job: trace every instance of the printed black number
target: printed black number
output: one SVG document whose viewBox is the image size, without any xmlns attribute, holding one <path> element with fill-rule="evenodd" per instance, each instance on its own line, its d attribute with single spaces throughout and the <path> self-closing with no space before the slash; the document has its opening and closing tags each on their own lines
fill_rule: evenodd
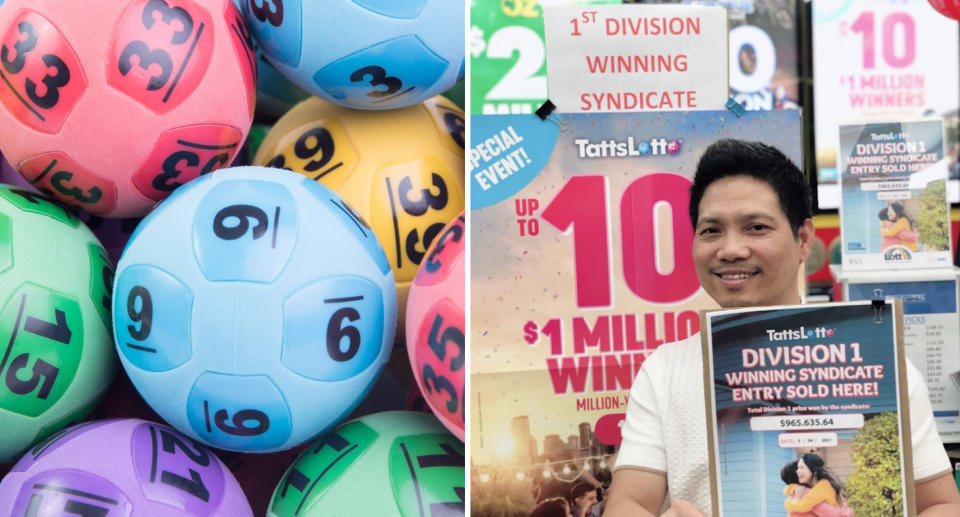
<svg viewBox="0 0 960 517">
<path fill-rule="evenodd" d="M 227 425 L 226 423 L 229 416 L 227 410 L 221 409 L 216 412 L 214 416 L 215 423 L 218 429 L 228 434 L 236 436 L 255 436 L 266 432 L 270 426 L 268 416 L 260 411 L 252 409 L 245 409 L 237 412 L 231 420 L 232 425 Z M 249 421 L 257 421 L 256 427 L 248 427 L 244 424 Z"/>
<path fill-rule="evenodd" d="M 209 160 L 205 164 L 201 170 L 199 175 L 204 175 L 209 173 L 227 164 L 229 157 L 229 153 L 221 153 L 214 156 Z"/>
<path fill-rule="evenodd" d="M 465 145 L 465 121 L 463 117 L 456 113 L 450 112 L 444 113 L 444 121 L 449 133 L 455 142 L 463 149 Z"/>
<path fill-rule="evenodd" d="M 181 162 L 186 162 L 187 167 L 194 167 L 199 165 L 199 156 L 195 153 L 183 150 L 180 150 L 173 153 L 166 158 L 162 165 L 163 173 L 155 177 L 152 182 L 152 187 L 160 191 L 166 191 L 171 192 L 183 183 L 168 181 L 178 177 L 181 172 L 178 167 Z"/>
<path fill-rule="evenodd" d="M 150 335 L 152 324 L 152 301 L 151 296 L 148 290 L 142 286 L 137 285 L 129 292 L 127 303 L 127 309 L 129 318 L 135 323 L 140 323 L 140 328 L 138 329 L 132 325 L 127 326 L 128 332 L 133 339 L 140 341 L 144 340 Z M 136 309 L 138 298 L 140 301 L 140 311 Z"/>
<path fill-rule="evenodd" d="M 252 55 L 255 54 L 255 47 L 254 40 L 246 24 L 241 16 L 237 16 L 234 21 L 233 27 L 248 53 Z"/>
<path fill-rule="evenodd" d="M 109 311 L 111 307 L 111 300 L 114 277 L 115 273 L 113 269 L 109 264 L 109 260 L 105 257 L 101 256 L 105 263 L 101 270 L 101 276 L 105 289 L 105 293 L 102 297 L 102 306 Z"/>
<path fill-rule="evenodd" d="M 81 517 L 106 517 L 109 513 L 109 509 L 74 500 L 68 500 L 64 506 L 64 512 L 68 514 L 73 514 L 78 515 Z"/>
<path fill-rule="evenodd" d="M 449 467 L 460 467 L 464 466 L 465 460 L 464 456 L 450 444 L 446 443 L 439 443 L 437 444 L 446 454 L 430 454 L 417 456 L 417 463 L 420 468 Z"/>
<path fill-rule="evenodd" d="M 263 236 L 266 232 L 268 228 L 268 217 L 264 211 L 256 207 L 249 205 L 231 205 L 219 211 L 216 215 L 213 224 L 214 233 L 220 238 L 226 240 L 234 240 L 243 236 L 250 228 L 249 218 L 255 219 L 256 223 L 252 230 L 253 239 L 257 239 Z M 227 227 L 224 223 L 229 218 L 236 218 L 239 222 L 234 226 Z"/>
<path fill-rule="evenodd" d="M 449 395 L 449 399 L 446 404 L 447 409 L 450 413 L 454 413 L 458 412 L 459 402 L 456 388 L 450 380 L 443 376 L 438 376 L 430 364 L 424 364 L 422 371 L 423 382 L 428 394 L 432 394 L 435 388 L 439 392 L 445 392 Z"/>
<path fill-rule="evenodd" d="M 303 493 L 311 479 L 295 468 L 291 468 L 291 469 L 284 479 L 280 497 L 282 498 L 286 497 L 287 490 L 291 485 L 300 492 Z"/>
<path fill-rule="evenodd" d="M 303 168 L 304 170 L 310 172 L 316 171 L 326 165 L 333 157 L 335 144 L 329 131 L 322 127 L 316 127 L 309 130 L 299 137 L 294 146 L 294 151 L 297 157 L 305 160 L 313 157 L 320 151 L 320 159 L 308 162 Z"/>
<path fill-rule="evenodd" d="M 63 170 L 55 172 L 51 177 L 51 184 L 56 191 L 66 196 L 72 197 L 81 203 L 95 203 L 102 198 L 102 192 L 100 188 L 96 187 L 91 187 L 86 194 L 78 187 L 66 185 L 65 182 L 71 180 L 75 174 Z"/>
<path fill-rule="evenodd" d="M 159 13 L 162 21 L 168 25 L 172 25 L 174 20 L 179 20 L 183 28 L 175 33 L 170 42 L 175 45 L 179 45 L 187 42 L 193 30 L 193 20 L 189 13 L 184 9 L 180 7 L 175 7 L 171 8 L 164 0 L 150 0 L 144 8 L 141 18 L 143 24 L 145 28 L 150 29 L 154 26 L 156 20 L 152 14 Z"/>
<path fill-rule="evenodd" d="M 265 166 L 274 168 L 283 169 L 291 171 L 293 170 L 286 166 L 285 161 L 285 156 L 281 154 L 274 156 L 271 160 L 267 162 Z"/>
<path fill-rule="evenodd" d="M 356 309 L 349 307 L 343 307 L 334 312 L 329 321 L 326 334 L 327 348 L 328 353 L 333 360 L 341 362 L 347 361 L 353 358 L 358 352 L 361 342 L 361 336 L 359 331 L 356 327 L 348 325 L 342 326 L 345 320 L 352 322 L 356 321 L 360 318 L 360 314 Z M 341 350 L 341 341 L 344 336 L 348 339 L 348 344 L 346 352 Z"/>
<path fill-rule="evenodd" d="M 449 326 L 440 333 L 443 323 L 443 318 L 440 314 L 436 314 L 428 336 L 428 345 L 437 357 L 442 361 L 445 359 L 446 351 L 446 344 L 449 342 L 457 346 L 459 352 L 457 356 L 451 358 L 451 371 L 457 371 L 463 367 L 465 358 L 465 337 L 462 330 L 453 326 Z"/>
<path fill-rule="evenodd" d="M 30 203 L 36 205 L 47 205 L 51 208 L 56 208 L 62 210 L 68 220 L 74 220 L 76 216 L 71 209 L 61 202 L 37 193 L 17 188 L 12 188 L 8 191 L 18 196 Z"/>
<path fill-rule="evenodd" d="M 24 382 L 17 375 L 19 371 L 26 368 L 30 358 L 29 354 L 25 353 L 14 358 L 11 362 L 5 378 L 6 384 L 10 391 L 19 395 L 24 395 L 32 392 L 40 385 L 40 389 L 36 397 L 45 400 L 49 395 L 60 370 L 56 367 L 38 358 L 32 368 L 32 377 Z M 43 384 L 39 384 L 43 378 Z"/>
<path fill-rule="evenodd" d="M 188 469 L 190 480 L 177 474 L 165 470 L 161 472 L 161 483 L 171 486 L 209 503 L 209 491 L 205 486 L 201 476 L 196 470 Z M 176 455 L 178 447 L 194 464 L 203 467 L 210 465 L 210 458 L 207 452 L 196 444 L 196 451 L 192 450 L 179 438 L 162 429 L 158 429 L 161 436 L 162 447 L 165 452 Z"/>
<path fill-rule="evenodd" d="M 138 59 L 137 67 L 149 72 L 151 65 L 157 65 L 160 69 L 157 74 L 150 77 L 147 86 L 147 91 L 155 91 L 164 87 L 172 74 L 174 66 L 170 55 L 163 50 L 157 49 L 151 50 L 143 41 L 135 40 L 126 45 L 121 54 L 118 61 L 118 66 L 122 75 L 126 76 L 133 67 L 132 57 L 137 55 Z"/>
<path fill-rule="evenodd" d="M 437 189 L 438 193 L 434 195 L 432 189 L 420 189 L 421 194 L 419 199 L 412 199 L 408 196 L 413 189 L 412 185 L 412 181 L 409 176 L 403 178 L 398 185 L 399 199 L 404 211 L 413 216 L 420 216 L 427 212 L 430 207 L 438 210 L 442 209 L 447 205 L 448 199 L 448 191 L 445 183 L 442 177 L 436 173 L 431 173 L 431 181 L 433 186 Z"/>
<path fill-rule="evenodd" d="M 169 80 L 174 68 L 173 60 L 168 53 L 161 49 L 150 49 L 146 43 L 140 40 L 133 40 L 125 46 L 118 60 L 118 67 L 122 75 L 126 76 L 133 67 L 132 57 L 137 56 L 137 66 L 145 71 L 149 71 L 152 65 L 156 65 L 159 69 L 157 75 L 150 76 L 147 86 L 147 91 L 155 91 L 163 88 Z M 156 22 L 155 13 L 159 13 L 161 21 L 168 25 L 172 26 L 174 21 L 179 21 L 181 28 L 172 35 L 171 44 L 178 45 L 186 43 L 193 31 L 193 19 L 186 10 L 180 7 L 171 7 L 163 0 L 150 0 L 145 6 L 141 14 L 141 20 L 144 27 L 149 30 L 153 28 Z"/>
<path fill-rule="evenodd" d="M 405 250 L 407 255 L 413 263 L 420 264 L 424 257 L 432 242 L 443 229 L 445 225 L 442 223 L 434 223 L 424 231 L 422 247 L 423 251 L 417 250 L 417 246 L 421 241 L 418 230 L 414 229 L 407 234 L 405 241 Z"/>
<path fill-rule="evenodd" d="M 56 323 L 51 323 L 28 316 L 24 326 L 24 330 L 30 333 L 64 344 L 69 344 L 72 334 L 66 321 L 66 317 L 64 312 L 60 310 L 55 310 L 55 315 Z"/>
<path fill-rule="evenodd" d="M 63 512 L 67 514 L 77 515 L 81 517 L 105 517 L 109 515 L 109 508 L 97 506 L 73 499 L 69 499 L 64 503 Z M 24 514 L 25 517 L 32 517 L 41 515 L 41 510 L 43 503 L 43 496 L 39 494 L 32 494 L 28 506 Z M 42 515 L 48 515 L 45 511 Z"/>
<path fill-rule="evenodd" d="M 453 242 L 460 242 L 464 232 L 462 227 L 458 225 L 453 225 L 445 232 L 440 237 L 440 239 L 435 246 L 423 266 L 429 273 L 435 273 L 440 269 L 442 265 L 438 258 L 444 248 L 447 241 L 452 239 Z"/>
<path fill-rule="evenodd" d="M 166 158 L 162 165 L 163 173 L 153 178 L 151 185 L 157 190 L 162 191 L 171 192 L 183 184 L 172 180 L 176 178 L 182 173 L 179 169 L 180 163 L 185 162 L 186 167 L 196 167 L 200 161 L 200 157 L 194 152 L 184 150 L 180 150 L 173 153 Z M 200 172 L 200 176 L 206 174 L 226 164 L 229 159 L 229 153 L 221 153 L 216 155 L 206 162 Z"/>
<path fill-rule="evenodd" d="M 250 0 L 250 4 L 252 11 L 256 18 L 262 22 L 267 20 L 272 25 L 278 27 L 283 23 L 283 0 L 266 0 L 262 5 L 258 5 L 257 0 Z"/>
<path fill-rule="evenodd" d="M 5 45 L 0 50 L 0 61 L 9 74 L 16 74 L 20 72 L 25 64 L 26 54 L 34 49 L 38 41 L 35 29 L 32 24 L 26 21 L 21 21 L 18 25 L 18 29 L 21 35 L 26 35 L 25 39 L 18 39 L 14 46 L 16 57 L 11 60 L 9 56 L 10 52 L 9 48 Z"/>
<path fill-rule="evenodd" d="M 57 72 L 53 75 L 47 74 L 42 81 L 45 87 L 46 93 L 42 96 L 37 95 L 37 84 L 31 79 L 26 79 L 25 84 L 25 90 L 31 101 L 41 108 L 46 109 L 53 108 L 59 101 L 60 96 L 59 89 L 69 83 L 71 75 L 68 66 L 57 56 L 53 54 L 44 54 L 41 59 L 46 66 L 55 68 Z"/>
<path fill-rule="evenodd" d="M 367 66 L 353 72 L 350 76 L 351 82 L 367 82 L 373 87 L 385 86 L 385 90 L 375 89 L 367 94 L 367 96 L 379 98 L 386 97 L 396 94 L 403 86 L 403 82 L 398 78 L 391 76 L 386 76 L 387 72 L 382 67 L 376 66 Z"/>
<path fill-rule="evenodd" d="M 210 465 L 210 457 L 206 450 L 198 445 L 194 444 L 196 449 L 195 451 L 190 448 L 178 437 L 163 429 L 158 428 L 161 438 L 162 447 L 165 452 L 176 455 L 179 448 L 193 463 L 202 467 Z"/>
</svg>

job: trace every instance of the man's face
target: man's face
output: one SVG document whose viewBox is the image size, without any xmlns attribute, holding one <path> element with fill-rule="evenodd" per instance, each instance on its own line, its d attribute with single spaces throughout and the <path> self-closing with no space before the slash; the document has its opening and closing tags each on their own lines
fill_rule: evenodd
<svg viewBox="0 0 960 517">
<path fill-rule="evenodd" d="M 598 503 L 598 499 L 596 490 L 593 490 L 586 493 L 575 501 L 581 510 L 582 508 L 586 513 L 590 512 L 594 504 Z"/>
<path fill-rule="evenodd" d="M 768 183 L 745 175 L 736 175 L 719 179 L 708 186 L 701 200 L 692 251 L 698 278 L 707 293 L 723 307 L 737 307 L 797 304 L 801 301 L 797 285 L 799 265 L 808 258 L 813 234 L 813 224 L 808 218 L 795 237 L 787 218 L 781 209 L 777 195 Z"/>
</svg>

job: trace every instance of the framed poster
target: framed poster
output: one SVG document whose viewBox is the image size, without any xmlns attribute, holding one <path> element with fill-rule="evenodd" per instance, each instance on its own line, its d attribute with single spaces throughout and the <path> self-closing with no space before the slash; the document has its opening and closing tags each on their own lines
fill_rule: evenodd
<svg viewBox="0 0 960 517">
<path fill-rule="evenodd" d="M 713 508 L 719 517 L 762 517 L 807 512 L 852 515 L 915 515 L 907 379 L 903 343 L 903 316 L 899 301 L 886 301 L 875 307 L 871 301 L 727 310 L 705 313 L 703 324 L 704 374 Z M 832 476 L 815 482 L 809 474 L 822 466 Z M 816 492 L 830 492 L 826 498 Z"/>
<path fill-rule="evenodd" d="M 820 209 L 834 209 L 839 206 L 841 193 L 837 168 L 838 128 L 842 122 L 853 121 L 863 122 L 914 119 L 924 117 L 938 117 L 944 120 L 946 132 L 945 154 L 949 157 L 950 177 L 947 186 L 949 202 L 960 202 L 960 164 L 957 159 L 960 148 L 957 137 L 959 122 L 960 91 L 960 30 L 957 22 L 940 14 L 924 0 L 813 0 L 813 63 L 814 141 L 816 153 L 817 197 Z"/>
</svg>

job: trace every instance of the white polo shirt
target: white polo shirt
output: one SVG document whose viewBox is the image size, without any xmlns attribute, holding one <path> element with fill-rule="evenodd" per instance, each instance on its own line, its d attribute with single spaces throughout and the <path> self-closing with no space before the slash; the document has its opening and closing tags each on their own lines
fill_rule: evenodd
<svg viewBox="0 0 960 517">
<path fill-rule="evenodd" d="M 701 337 L 699 333 L 681 341 L 663 345 L 646 359 L 632 386 L 622 433 L 623 439 L 614 469 L 632 468 L 666 475 L 668 490 L 665 507 L 677 500 L 689 500 L 708 514 L 712 514 L 702 364 Z M 920 372 L 907 360 L 907 369 L 913 454 L 914 477 L 916 482 L 927 480 L 950 471 L 950 463 L 936 429 L 927 388 Z"/>
</svg>

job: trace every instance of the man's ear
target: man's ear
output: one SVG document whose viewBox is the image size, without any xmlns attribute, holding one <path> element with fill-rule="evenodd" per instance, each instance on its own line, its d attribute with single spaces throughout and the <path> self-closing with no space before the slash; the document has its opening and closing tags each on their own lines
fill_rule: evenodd
<svg viewBox="0 0 960 517">
<path fill-rule="evenodd" d="M 815 237 L 815 232 L 812 220 L 813 219 L 807 218 L 799 228 L 797 234 L 798 243 L 800 244 L 800 263 L 804 263 L 809 257 L 811 250 L 813 240 Z"/>
</svg>

